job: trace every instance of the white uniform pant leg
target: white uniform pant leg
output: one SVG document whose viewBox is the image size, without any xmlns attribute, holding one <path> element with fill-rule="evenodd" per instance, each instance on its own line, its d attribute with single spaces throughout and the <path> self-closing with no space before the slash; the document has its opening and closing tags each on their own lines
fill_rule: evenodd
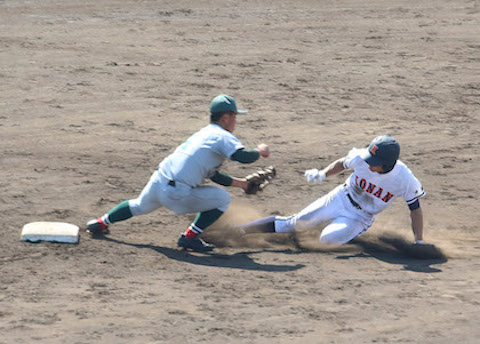
<svg viewBox="0 0 480 344">
<path fill-rule="evenodd" d="M 341 215 L 341 211 L 343 208 L 343 203 L 340 197 L 340 192 L 343 192 L 339 186 L 326 195 L 318 199 L 293 216 L 282 218 L 284 217 L 277 217 L 275 221 L 275 231 L 281 233 L 290 232 L 299 229 L 306 229 L 313 228 L 331 220 Z"/>
<path fill-rule="evenodd" d="M 329 224 L 324 228 L 320 236 L 320 242 L 327 244 L 338 245 L 344 244 L 359 236 L 368 230 L 368 228 L 371 226 L 360 221 L 345 217 L 338 217 Z"/>
<path fill-rule="evenodd" d="M 135 199 L 129 200 L 129 206 L 131 211 L 134 216 L 146 214 L 151 212 L 161 207 L 162 203 L 158 195 L 165 192 L 167 185 L 165 185 L 158 180 L 157 171 L 151 177 L 149 181 L 145 186 L 139 196 Z"/>
</svg>

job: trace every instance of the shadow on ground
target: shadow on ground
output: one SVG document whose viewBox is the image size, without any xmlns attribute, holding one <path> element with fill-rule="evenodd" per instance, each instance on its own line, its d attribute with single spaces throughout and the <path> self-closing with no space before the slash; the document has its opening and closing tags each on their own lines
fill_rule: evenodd
<svg viewBox="0 0 480 344">
<path fill-rule="evenodd" d="M 256 253 L 263 252 L 266 250 L 260 250 L 235 253 L 231 255 L 225 254 L 220 254 L 211 252 L 205 253 L 199 253 L 159 246 L 143 244 L 138 244 L 130 243 L 108 237 L 96 238 L 110 242 L 145 249 L 151 249 L 171 259 L 191 264 L 224 268 L 247 270 L 251 270 L 275 272 L 285 272 L 294 271 L 302 268 L 306 265 L 301 264 L 291 265 L 260 264 L 255 261 L 249 256 Z M 297 253 L 287 250 L 282 250 L 278 251 L 271 251 L 282 253 L 295 254 Z"/>
<path fill-rule="evenodd" d="M 401 237 L 391 233 L 387 233 L 375 238 L 356 238 L 350 244 L 361 248 L 362 252 L 352 255 L 346 255 L 338 256 L 337 259 L 367 258 L 372 257 L 390 264 L 396 264 L 403 265 L 404 270 L 427 273 L 441 272 L 440 268 L 435 268 L 431 266 L 446 263 L 448 260 L 446 255 L 441 249 L 431 245 L 422 246 L 413 244 Z"/>
<path fill-rule="evenodd" d="M 304 264 L 289 265 L 261 264 L 253 260 L 250 255 L 262 252 L 271 252 L 287 254 L 301 254 L 302 252 L 337 253 L 336 259 L 374 258 L 389 264 L 402 265 L 404 270 L 426 273 L 442 272 L 438 267 L 432 267 L 432 265 L 439 265 L 448 261 L 447 257 L 442 250 L 432 245 L 421 246 L 413 244 L 402 237 L 392 233 L 384 233 L 379 236 L 367 235 L 357 238 L 347 245 L 335 247 L 321 245 L 317 242 L 312 245 L 312 233 L 300 233 L 284 235 L 275 234 L 263 236 L 263 241 L 269 243 L 272 247 L 253 247 L 251 241 L 247 247 L 251 250 L 229 254 L 221 254 L 213 252 L 201 253 L 152 245 L 131 243 L 103 236 L 95 238 L 110 242 L 145 249 L 151 249 L 171 259 L 191 264 L 234 269 L 252 270 L 276 272 L 283 272 L 294 271 L 304 267 Z M 222 247 L 229 247 L 229 245 L 218 245 Z M 253 243 L 260 243 L 257 238 Z M 241 246 L 230 246 L 239 249 Z M 213 241 L 216 244 L 222 243 Z"/>
</svg>

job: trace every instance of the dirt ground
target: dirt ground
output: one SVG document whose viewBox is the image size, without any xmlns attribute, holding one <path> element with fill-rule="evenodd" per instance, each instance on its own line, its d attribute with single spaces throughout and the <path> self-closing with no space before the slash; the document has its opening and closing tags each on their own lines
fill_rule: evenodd
<svg viewBox="0 0 480 344">
<path fill-rule="evenodd" d="M 0 0 L 0 211 L 3 220 L 0 235 L 0 343 L 462 343 L 477 343 L 480 336 L 480 243 L 479 227 L 480 162 L 480 2 L 468 0 L 369 0 L 222 1 L 148 0 Z M 104 240 L 94 240 L 82 231 L 79 245 L 21 242 L 21 227 L 31 221 L 65 221 L 84 227 L 85 221 L 101 215 L 122 200 L 136 197 L 158 163 L 188 136 L 208 123 L 209 100 L 221 93 L 231 94 L 250 114 L 239 118 L 235 134 L 250 149 L 263 141 L 271 146 L 272 157 L 247 166 L 227 161 L 223 169 L 236 177 L 246 175 L 261 166 L 276 165 L 280 176 L 259 196 L 246 196 L 238 189 L 231 190 L 233 204 L 221 221 L 204 234 L 219 247 L 211 254 L 201 254 L 178 250 L 176 239 L 190 222 L 193 216 L 178 216 L 165 208 L 112 226 L 112 234 Z M 443 249 L 448 259 L 414 260 L 401 245 L 392 245 L 392 236 L 400 243 L 412 240 L 408 208 L 400 198 L 378 218 L 367 234 L 350 245 L 329 250 L 316 243 L 320 230 L 288 235 L 255 235 L 245 238 L 232 232 L 228 225 L 270 214 L 293 214 L 343 181 L 346 174 L 317 185 L 306 185 L 303 170 L 323 166 L 347 153 L 351 147 L 364 147 L 375 135 L 393 134 L 402 146 L 401 158 L 424 184 L 425 239 Z"/>
</svg>

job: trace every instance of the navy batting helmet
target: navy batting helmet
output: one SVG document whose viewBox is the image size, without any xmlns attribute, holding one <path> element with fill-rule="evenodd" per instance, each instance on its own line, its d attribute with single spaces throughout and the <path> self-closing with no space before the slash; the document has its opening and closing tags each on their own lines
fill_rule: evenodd
<svg viewBox="0 0 480 344">
<path fill-rule="evenodd" d="M 400 146 L 398 142 L 392 136 L 386 135 L 376 137 L 372 142 L 371 142 L 366 151 L 362 154 L 362 158 L 371 166 L 376 166 L 381 165 L 383 169 L 384 173 L 390 172 L 394 167 L 399 157 L 400 151 Z"/>
</svg>

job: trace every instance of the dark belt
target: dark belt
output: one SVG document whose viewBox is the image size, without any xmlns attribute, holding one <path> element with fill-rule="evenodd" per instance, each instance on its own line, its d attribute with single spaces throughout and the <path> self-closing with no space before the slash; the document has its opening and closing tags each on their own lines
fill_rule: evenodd
<svg viewBox="0 0 480 344">
<path fill-rule="evenodd" d="M 356 202 L 355 202 L 349 193 L 346 193 L 346 194 L 352 205 L 356 208 L 361 210 L 363 208 Z"/>
<path fill-rule="evenodd" d="M 176 185 L 175 181 L 170 179 L 169 180 L 167 184 L 173 187 L 177 186 Z M 166 178 L 168 178 L 165 174 L 161 172 L 159 166 L 157 166 L 156 169 L 161 174 Z"/>
</svg>

